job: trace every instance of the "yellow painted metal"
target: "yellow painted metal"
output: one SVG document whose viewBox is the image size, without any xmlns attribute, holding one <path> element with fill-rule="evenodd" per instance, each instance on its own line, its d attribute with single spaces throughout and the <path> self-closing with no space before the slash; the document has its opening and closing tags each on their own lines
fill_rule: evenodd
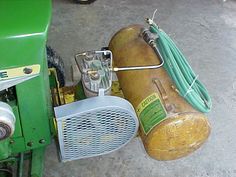
<svg viewBox="0 0 236 177">
<path fill-rule="evenodd" d="M 52 75 L 55 80 L 55 85 L 51 90 L 52 96 L 52 100 L 54 104 L 54 106 L 57 106 L 66 104 L 71 103 L 75 101 L 76 101 L 76 88 L 75 86 L 67 87 L 62 87 L 61 89 L 57 75 L 57 72 L 55 68 L 51 68 L 47 71 L 49 71 L 49 75 Z"/>
<path fill-rule="evenodd" d="M 75 101 L 76 101 L 76 88 L 73 86 L 69 87 L 66 87 L 60 88 L 60 93 L 63 94 L 63 99 L 65 104 L 71 103 Z"/>
<path fill-rule="evenodd" d="M 140 131 L 140 135 L 147 152 L 152 158 L 160 160 L 171 160 L 183 157 L 191 153 L 200 147 L 207 139 L 210 133 L 210 128 L 209 123 L 205 115 L 192 108 L 179 94 L 164 68 L 159 69 L 132 71 L 121 71 L 117 73 L 120 84 L 125 97 L 127 99 L 132 103 L 139 116 L 141 126 Z M 151 47 L 140 37 L 140 33 L 142 26 L 138 25 L 133 25 L 118 31 L 110 41 L 109 48 L 113 53 L 114 63 L 116 67 L 138 66 L 151 65 L 155 65 L 160 63 L 159 59 Z M 155 114 L 159 114 L 159 120 L 157 121 L 153 117 L 149 117 L 146 115 L 156 116 Z M 149 120 L 154 121 L 149 124 L 153 127 L 144 127 Z M 142 112 L 146 113 L 142 115 L 145 119 L 141 118 L 140 108 Z M 143 108 L 139 106 L 143 103 Z M 159 110 L 156 113 L 155 110 Z"/>
<path fill-rule="evenodd" d="M 111 94 L 112 96 L 116 96 L 119 97 L 124 98 L 124 96 L 122 90 L 120 86 L 119 81 L 113 81 L 112 84 L 111 90 Z"/>
</svg>

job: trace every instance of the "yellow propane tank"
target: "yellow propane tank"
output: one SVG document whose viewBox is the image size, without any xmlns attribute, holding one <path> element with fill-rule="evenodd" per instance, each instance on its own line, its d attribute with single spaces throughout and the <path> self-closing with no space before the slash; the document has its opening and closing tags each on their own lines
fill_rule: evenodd
<svg viewBox="0 0 236 177">
<path fill-rule="evenodd" d="M 174 84 L 163 67 L 156 69 L 136 70 L 128 71 L 121 71 L 117 72 L 118 78 L 125 97 L 125 98 L 131 102 L 136 110 L 140 123 L 140 135 L 147 153 L 153 158 L 159 160 L 171 160 L 183 157 L 198 149 L 206 140 L 210 133 L 210 127 L 207 119 L 204 114 L 197 111 L 180 96 Z M 143 27 L 139 25 L 132 25 L 117 32 L 110 41 L 109 48 L 113 53 L 114 63 L 116 67 L 158 65 L 160 61 L 153 49 L 143 39 L 140 35 L 140 33 Z"/>
</svg>

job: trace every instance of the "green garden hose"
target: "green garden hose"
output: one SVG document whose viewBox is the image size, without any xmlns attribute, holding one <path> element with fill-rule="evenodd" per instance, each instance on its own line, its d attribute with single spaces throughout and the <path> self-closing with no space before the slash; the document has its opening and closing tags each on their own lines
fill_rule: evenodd
<svg viewBox="0 0 236 177">
<path fill-rule="evenodd" d="M 152 20 L 148 19 L 148 22 L 150 26 L 150 31 L 154 34 L 158 36 L 158 37 L 155 41 L 158 48 L 163 58 L 164 62 L 164 67 L 175 84 L 178 90 L 180 95 L 185 98 L 188 102 L 190 104 L 196 109 L 204 113 L 210 112 L 212 106 L 212 102 L 207 90 L 203 84 L 198 80 L 198 75 L 195 74 L 191 67 L 188 63 L 185 57 L 168 35 L 155 24 Z"/>
</svg>

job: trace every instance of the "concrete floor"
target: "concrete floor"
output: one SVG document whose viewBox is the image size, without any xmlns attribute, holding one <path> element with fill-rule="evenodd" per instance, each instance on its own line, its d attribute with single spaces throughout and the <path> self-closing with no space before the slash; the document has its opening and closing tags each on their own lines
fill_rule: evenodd
<svg viewBox="0 0 236 177">
<path fill-rule="evenodd" d="M 93 158 L 65 163 L 59 163 L 57 156 L 57 151 L 54 143 L 47 149 L 45 167 L 45 176 L 48 177 L 236 177 L 236 67 L 236 1 L 204 0 L 164 0 L 99 0 L 93 4 L 88 6 L 84 6 L 75 4 L 70 0 L 54 0 L 53 5 L 53 18 L 49 34 L 49 43 L 64 59 L 67 71 L 67 80 L 70 85 L 70 66 L 74 64 L 73 55 L 80 51 L 95 49 L 99 49 L 103 46 L 107 46 L 112 35 L 119 29 L 130 24 L 137 23 L 144 24 L 144 19 L 151 16 L 156 7 L 158 10 L 155 21 L 176 41 L 178 45 L 184 52 L 195 71 L 201 80 L 207 87 L 212 97 L 213 103 L 213 111 L 208 116 L 212 126 L 212 132 L 208 141 L 204 146 L 188 157 L 179 160 L 166 162 L 150 159 L 145 153 L 140 142 L 137 138 L 120 150 L 111 154 Z"/>
</svg>

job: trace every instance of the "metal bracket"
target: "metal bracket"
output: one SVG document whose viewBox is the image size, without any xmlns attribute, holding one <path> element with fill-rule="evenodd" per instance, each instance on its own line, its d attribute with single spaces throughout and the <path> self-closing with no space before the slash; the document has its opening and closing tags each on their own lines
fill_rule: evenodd
<svg viewBox="0 0 236 177">
<path fill-rule="evenodd" d="M 167 92 L 166 91 L 161 81 L 159 81 L 161 80 L 157 78 L 153 78 L 152 81 L 154 85 L 155 85 L 159 92 L 163 102 L 166 110 L 168 113 L 176 111 L 175 110 L 175 109 L 174 105 L 170 103 Z"/>
</svg>

